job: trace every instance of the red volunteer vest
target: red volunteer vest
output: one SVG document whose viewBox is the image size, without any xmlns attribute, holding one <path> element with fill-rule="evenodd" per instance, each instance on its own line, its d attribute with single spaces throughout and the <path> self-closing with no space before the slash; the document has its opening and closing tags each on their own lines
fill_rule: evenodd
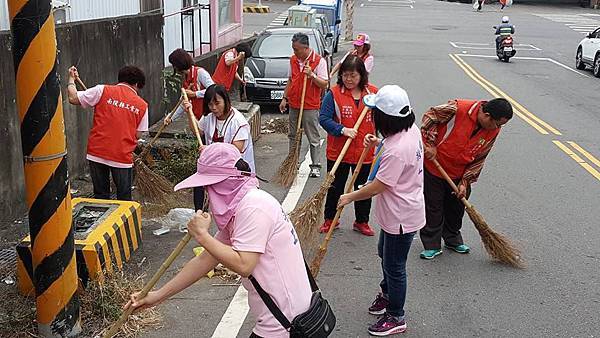
<svg viewBox="0 0 600 338">
<path fill-rule="evenodd" d="M 198 69 L 201 67 L 192 66 L 186 78 L 183 83 L 184 88 L 194 91 L 199 91 L 205 89 L 202 85 L 198 85 Z M 203 113 L 203 98 L 191 98 L 190 100 L 192 105 L 192 109 L 195 116 L 198 121 L 202 117 Z"/>
<path fill-rule="evenodd" d="M 137 93 L 133 88 L 126 84 L 121 83 L 116 85 L 105 85 L 101 98 L 94 110 L 93 125 L 89 137 L 87 150 L 88 154 L 108 160 L 122 163 L 133 164 L 133 159 L 132 153 L 137 145 L 137 140 L 136 133 L 138 126 L 147 110 L 148 105 Z"/>
<path fill-rule="evenodd" d="M 450 121 L 443 125 L 438 126 L 438 134 L 436 142 L 437 152 L 436 158 L 441 165 L 452 179 L 462 179 L 467 165 L 474 161 L 475 157 L 479 154 L 486 144 L 493 140 L 499 133 L 501 129 L 488 130 L 481 128 L 472 138 L 471 135 L 477 126 L 477 116 L 481 105 L 486 101 L 461 100 L 457 100 L 457 110 L 456 114 Z M 432 174 L 439 177 L 443 177 L 432 162 L 426 159 L 424 163 L 425 168 Z"/>
<path fill-rule="evenodd" d="M 298 58 L 293 54 L 290 60 L 291 70 L 291 84 L 288 90 L 288 102 L 290 107 L 296 109 L 300 109 L 304 74 L 298 63 Z M 309 79 L 307 79 L 307 84 L 305 96 L 304 109 L 311 110 L 320 109 L 322 89 L 317 86 Z M 321 58 L 313 49 L 305 63 L 309 65 L 313 71 L 316 69 L 321 59 Z"/>
<path fill-rule="evenodd" d="M 373 94 L 377 92 L 377 87 L 369 83 L 361 95 L 360 104 L 356 106 L 351 92 L 342 86 L 334 86 L 331 89 L 335 104 L 335 113 L 334 120 L 347 128 L 353 128 L 364 108 L 364 104 L 362 98 L 369 93 Z M 366 133 L 375 134 L 375 129 L 372 115 L 369 111 L 359 127 L 357 135 L 351 143 L 349 148 L 342 161 L 345 163 L 357 164 L 364 147 L 363 142 Z M 344 145 L 347 139 L 345 136 L 335 136 L 328 134 L 326 155 L 328 160 L 335 161 L 341 152 Z M 370 151 L 365 158 L 364 163 L 372 163 L 374 152 Z"/>
<path fill-rule="evenodd" d="M 368 57 L 371 56 L 370 53 L 368 53 L 363 56 L 358 56 L 358 54 L 359 53 L 355 50 L 354 49 L 351 53 L 351 55 L 354 55 L 359 57 L 364 63 Z"/>
<path fill-rule="evenodd" d="M 238 66 L 237 62 L 227 66 L 225 60 L 225 55 L 230 51 L 234 52 L 234 57 L 238 56 L 237 50 L 233 49 L 232 50 L 226 51 L 221 57 L 218 64 L 212 77 L 214 82 L 218 84 L 223 85 L 228 92 L 232 85 L 235 75 L 238 70 Z"/>
</svg>

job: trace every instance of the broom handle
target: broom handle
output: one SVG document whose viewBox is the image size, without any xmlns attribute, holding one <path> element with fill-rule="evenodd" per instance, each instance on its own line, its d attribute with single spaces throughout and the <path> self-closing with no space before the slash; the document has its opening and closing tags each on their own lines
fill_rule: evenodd
<svg viewBox="0 0 600 338">
<path fill-rule="evenodd" d="M 345 143 L 337 159 L 329 173 L 330 175 L 334 176 L 336 171 L 344 157 L 351 144 L 353 140 L 352 138 L 348 138 Z M 356 132 L 357 131 L 361 124 L 369 109 L 369 108 L 365 106 L 365 107 L 361 113 L 353 128 Z"/>
<path fill-rule="evenodd" d="M 144 286 L 139 295 L 139 299 L 144 298 L 166 271 L 170 266 L 173 262 L 180 254 L 190 240 L 191 236 L 188 232 L 180 241 L 174 250 L 162 264 L 158 271 L 154 274 L 151 280 Z M 119 332 L 120 327 L 124 324 L 128 317 L 133 311 L 133 307 L 129 307 L 127 310 L 122 313 L 120 317 L 103 336 L 105 338 L 111 338 Z"/>
<path fill-rule="evenodd" d="M 199 146 L 199 147 L 203 145 L 202 139 L 201 138 L 196 120 L 191 107 L 190 108 L 186 110 L 191 126 L 192 124 L 193 131 L 197 139 Z M 183 101 L 184 103 L 188 103 L 189 102 L 187 94 L 184 88 L 181 88 Z"/>
<path fill-rule="evenodd" d="M 438 170 L 454 191 L 454 192 L 458 194 L 458 188 L 456 185 L 436 159 L 433 159 L 432 161 Z M 462 197 L 461 200 L 463 204 L 464 204 L 466 208 L 472 208 L 472 204 L 464 197 Z"/>
<path fill-rule="evenodd" d="M 147 153 L 149 152 L 150 148 L 154 143 L 166 127 L 167 126 L 163 123 L 158 130 L 155 135 L 144 150 L 139 156 L 140 158 L 144 158 Z M 178 102 L 169 113 L 165 118 L 168 118 L 172 116 L 177 109 L 181 104 L 183 100 L 181 96 Z"/>
<path fill-rule="evenodd" d="M 347 186 L 345 193 L 349 193 L 353 190 L 353 186 L 362 167 L 364 161 L 371 147 L 365 147 L 362 152 L 356 167 L 354 171 L 350 181 Z M 325 249 L 329 242 L 333 233 L 335 223 L 340 219 L 344 206 L 338 207 L 334 218 L 332 222 L 332 226 L 329 229 L 321 245 L 321 249 Z"/>
<path fill-rule="evenodd" d="M 304 76 L 303 82 L 303 86 L 302 90 L 300 108 L 298 118 L 296 134 L 297 136 L 300 132 L 300 131 L 302 124 L 302 119 L 304 108 L 305 101 L 305 97 L 307 85 L 307 76 Z"/>
<path fill-rule="evenodd" d="M 87 90 L 88 89 L 81 79 L 78 77 L 77 76 L 76 80 L 84 90 Z"/>
</svg>

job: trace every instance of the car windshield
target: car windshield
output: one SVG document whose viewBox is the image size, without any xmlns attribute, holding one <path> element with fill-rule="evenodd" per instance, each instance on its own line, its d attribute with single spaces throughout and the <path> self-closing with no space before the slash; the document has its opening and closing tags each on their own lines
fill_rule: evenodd
<svg viewBox="0 0 600 338">
<path fill-rule="evenodd" d="M 292 34 L 288 35 L 273 34 L 265 37 L 265 38 L 258 42 L 259 45 L 254 54 L 256 56 L 262 58 L 288 58 L 293 54 L 293 50 L 291 44 Z M 309 45 L 317 50 L 318 50 L 317 45 L 314 34 L 309 34 Z"/>
<path fill-rule="evenodd" d="M 335 18 L 335 13 L 333 9 L 319 8 L 315 8 L 317 13 L 325 15 L 329 24 L 331 24 L 335 23 L 336 19 Z"/>
</svg>

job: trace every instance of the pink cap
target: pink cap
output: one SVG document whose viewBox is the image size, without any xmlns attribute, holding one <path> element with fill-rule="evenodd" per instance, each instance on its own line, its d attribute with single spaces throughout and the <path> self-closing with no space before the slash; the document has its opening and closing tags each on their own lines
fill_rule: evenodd
<svg viewBox="0 0 600 338">
<path fill-rule="evenodd" d="M 219 142 L 210 145 L 205 148 L 200 155 L 197 162 L 197 172 L 176 185 L 174 189 L 175 191 L 186 188 L 212 185 L 223 181 L 231 177 L 242 177 L 240 176 L 254 177 L 255 173 L 243 172 L 237 169 L 235 165 L 241 157 L 239 150 L 232 144 Z"/>
<path fill-rule="evenodd" d="M 365 44 L 370 44 L 370 40 L 368 35 L 364 33 L 359 33 L 353 43 L 353 45 L 357 46 L 361 46 Z"/>
</svg>

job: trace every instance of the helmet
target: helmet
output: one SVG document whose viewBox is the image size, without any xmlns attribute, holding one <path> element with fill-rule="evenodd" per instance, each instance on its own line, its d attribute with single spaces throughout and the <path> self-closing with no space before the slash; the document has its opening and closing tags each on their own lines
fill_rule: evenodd
<svg viewBox="0 0 600 338">
<path fill-rule="evenodd" d="M 507 16 L 503 16 L 502 19 L 502 23 L 509 23 L 509 17 Z"/>
</svg>

